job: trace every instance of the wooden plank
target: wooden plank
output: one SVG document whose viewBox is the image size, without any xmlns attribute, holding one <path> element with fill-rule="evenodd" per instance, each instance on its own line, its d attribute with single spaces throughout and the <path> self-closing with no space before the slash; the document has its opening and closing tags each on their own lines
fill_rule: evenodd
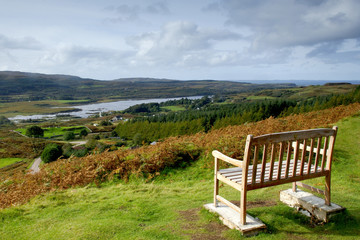
<svg viewBox="0 0 360 240">
<path fill-rule="evenodd" d="M 224 198 L 219 195 L 218 196 L 217 194 L 216 199 L 219 201 L 228 206 L 234 210 L 240 213 L 240 208 L 238 207 L 234 204 Z"/>
<path fill-rule="evenodd" d="M 253 137 L 252 135 L 248 135 L 247 137 L 244 154 L 244 159 L 245 165 L 243 169 L 243 179 L 241 187 L 242 188 L 240 202 L 241 207 L 240 212 L 240 224 L 245 225 L 246 223 L 246 209 L 247 189 L 247 183 L 248 169 L 250 162 L 251 149 Z"/>
<path fill-rule="evenodd" d="M 217 207 L 217 203 L 216 196 L 218 195 L 219 191 L 219 182 L 217 177 L 218 169 L 218 160 L 216 157 L 214 160 L 215 167 L 214 165 L 214 206 Z"/>
<path fill-rule="evenodd" d="M 320 155 L 320 149 L 322 138 L 323 137 L 319 137 L 317 140 L 317 146 L 316 151 L 315 162 L 314 164 L 315 168 L 314 169 L 316 173 L 318 169 L 318 163 Z"/>
<path fill-rule="evenodd" d="M 314 138 L 311 138 L 310 145 L 309 155 L 308 162 L 308 166 L 312 165 L 311 164 L 313 152 L 314 148 L 313 150 L 314 144 Z M 309 174 L 311 169 L 311 167 L 308 167 L 307 170 L 307 174 Z"/>
<path fill-rule="evenodd" d="M 267 150 L 267 146 L 266 143 L 263 147 L 263 153 L 261 167 L 261 182 L 265 181 L 264 180 L 264 177 L 266 165 Z"/>
<path fill-rule="evenodd" d="M 255 145 L 254 152 L 253 165 L 253 169 L 252 174 L 253 172 L 252 180 L 253 178 L 252 182 L 255 183 L 256 174 L 257 170 L 257 166 L 258 152 L 259 146 L 257 145 Z"/>
<path fill-rule="evenodd" d="M 291 146 L 291 142 L 288 142 L 287 154 L 286 161 L 286 169 L 285 178 L 288 178 L 290 165 L 291 151 L 292 150 Z"/>
<path fill-rule="evenodd" d="M 302 150 L 301 160 L 300 167 L 300 175 L 303 175 L 304 167 L 305 158 L 306 154 L 306 147 Z M 303 143 L 304 146 L 308 146 L 307 145 L 307 140 L 305 139 Z"/>
<path fill-rule="evenodd" d="M 269 177 L 270 182 L 273 178 L 273 170 L 274 166 L 275 150 L 275 145 L 273 144 L 271 144 L 271 153 L 270 162 Z"/>
<path fill-rule="evenodd" d="M 304 145 L 302 144 L 300 144 L 299 147 L 302 151 L 304 149 Z M 320 149 L 320 154 L 322 155 L 324 153 L 324 149 Z M 307 146 L 306 148 L 306 152 L 307 150 L 309 153 L 310 149 L 310 146 Z M 313 148 L 313 150 L 312 148 L 313 152 L 317 150 L 317 148 Z M 295 143 L 293 143 L 293 148 L 295 145 Z"/>
<path fill-rule="evenodd" d="M 223 173 L 227 173 L 238 172 L 240 171 L 241 173 L 242 169 L 243 168 L 235 167 L 233 168 L 219 169 L 218 171 Z"/>
<path fill-rule="evenodd" d="M 226 183 L 236 189 L 240 191 L 242 191 L 243 190 L 241 185 L 238 184 L 226 178 L 220 174 L 218 172 L 217 177 L 218 179 L 223 182 Z"/>
<path fill-rule="evenodd" d="M 326 152 L 327 154 L 328 137 L 325 137 L 324 142 L 324 149 L 323 147 L 324 151 L 324 154 L 322 156 L 321 167 L 321 171 L 325 170 L 324 169 L 325 163 L 327 158 L 326 155 L 327 155 Z"/>
<path fill-rule="evenodd" d="M 322 190 L 311 186 L 303 183 L 301 182 L 297 182 L 296 185 L 301 187 L 312 191 L 320 194 L 325 195 L 325 191 Z"/>
<path fill-rule="evenodd" d="M 282 164 L 283 160 L 284 146 L 284 142 L 281 142 L 280 144 L 279 155 L 278 168 L 277 175 L 277 179 L 280 179 L 281 177 Z"/>
<path fill-rule="evenodd" d="M 227 162 L 235 166 L 240 167 L 242 168 L 243 166 L 243 161 L 232 158 L 216 150 L 215 149 L 212 153 L 213 156 L 219 159 Z"/>
<path fill-rule="evenodd" d="M 292 176 L 296 176 L 296 170 L 297 166 L 299 150 L 299 142 L 300 141 L 296 140 L 296 144 L 294 150 L 294 162 Z"/>
<path fill-rule="evenodd" d="M 258 145 L 268 144 L 285 141 L 292 141 L 308 139 L 313 138 L 326 136 L 330 136 L 334 135 L 335 131 L 334 129 L 325 128 L 323 129 L 315 129 L 307 130 L 295 131 L 276 133 L 269 134 L 258 136 L 253 138 L 253 144 L 260 144 Z"/>
<path fill-rule="evenodd" d="M 326 170 L 332 171 L 331 170 L 333 154 L 333 151 L 335 143 L 338 127 L 336 126 L 335 126 L 333 128 L 335 132 L 335 134 L 334 135 L 330 137 L 329 150 L 329 152 L 327 158 L 328 158 L 327 161 Z"/>
<path fill-rule="evenodd" d="M 248 191 L 263 188 L 278 185 L 282 184 L 295 182 L 318 177 L 325 176 L 328 172 L 329 171 L 325 171 L 323 172 L 311 173 L 310 175 L 298 176 L 286 178 L 283 179 L 266 182 L 259 183 L 248 185 L 247 189 Z"/>
</svg>

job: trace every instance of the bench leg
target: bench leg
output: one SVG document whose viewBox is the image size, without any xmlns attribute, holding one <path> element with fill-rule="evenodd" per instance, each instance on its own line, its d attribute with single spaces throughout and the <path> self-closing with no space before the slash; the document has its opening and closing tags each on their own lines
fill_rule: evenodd
<svg viewBox="0 0 360 240">
<path fill-rule="evenodd" d="M 218 206 L 217 201 L 217 196 L 219 193 L 219 180 L 218 180 L 216 175 L 215 174 L 214 183 L 214 206 L 216 207 Z"/>
<path fill-rule="evenodd" d="M 292 189 L 293 192 L 296 192 L 297 191 L 297 187 L 296 182 L 293 182 Z"/>
<path fill-rule="evenodd" d="M 325 204 L 329 206 L 331 205 L 331 201 L 330 197 L 331 191 L 331 175 L 329 174 L 325 176 Z"/>
<path fill-rule="evenodd" d="M 245 225 L 246 223 L 246 204 L 247 192 L 246 190 L 244 191 L 245 190 L 241 191 L 240 208 L 240 223 L 241 225 Z"/>
<path fill-rule="evenodd" d="M 215 166 L 214 167 L 214 207 L 217 207 L 218 206 L 217 201 L 217 196 L 219 193 L 219 181 L 217 177 L 218 167 L 219 169 L 218 160 L 215 156 L 214 162 Z"/>
</svg>

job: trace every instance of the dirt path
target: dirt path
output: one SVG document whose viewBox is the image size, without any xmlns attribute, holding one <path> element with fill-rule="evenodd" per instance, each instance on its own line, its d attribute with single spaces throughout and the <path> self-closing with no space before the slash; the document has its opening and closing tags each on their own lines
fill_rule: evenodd
<svg viewBox="0 0 360 240">
<path fill-rule="evenodd" d="M 73 144 L 73 148 L 81 145 L 85 145 L 87 142 L 87 140 L 83 140 L 85 141 L 73 141 L 68 143 Z"/>
<path fill-rule="evenodd" d="M 39 158 L 36 158 L 34 162 L 30 168 L 31 172 L 31 174 L 34 174 L 40 171 L 39 164 L 40 166 L 41 161 L 41 157 L 37 157 Z"/>
</svg>

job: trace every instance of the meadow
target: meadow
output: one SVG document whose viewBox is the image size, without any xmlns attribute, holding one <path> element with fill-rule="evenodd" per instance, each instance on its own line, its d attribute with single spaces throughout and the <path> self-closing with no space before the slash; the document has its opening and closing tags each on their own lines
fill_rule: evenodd
<svg viewBox="0 0 360 240">
<path fill-rule="evenodd" d="M 14 163 L 19 162 L 23 160 L 22 158 L 0 158 L 0 168 L 5 167 L 5 166 L 10 165 Z"/>
<path fill-rule="evenodd" d="M 0 210 L 0 236 L 4 239 L 242 239 L 237 231 L 228 229 L 218 222 L 217 217 L 202 209 L 203 205 L 212 201 L 213 177 L 213 160 L 209 153 L 215 148 L 234 157 L 241 157 L 244 137 L 250 133 L 256 135 L 272 132 L 338 125 L 339 129 L 335 150 L 332 178 L 332 201 L 347 208 L 346 212 L 334 218 L 327 224 L 318 224 L 279 202 L 279 191 L 290 188 L 290 184 L 252 191 L 248 196 L 251 208 L 247 212 L 261 219 L 268 227 L 267 232 L 259 235 L 255 239 L 357 239 L 360 234 L 360 181 L 358 173 L 360 172 L 360 139 L 360 103 L 331 109 L 274 119 L 270 118 L 259 122 L 224 128 L 194 135 L 166 139 L 157 146 L 148 146 L 133 150 L 123 150 L 94 155 L 83 158 L 58 161 L 45 167 L 40 174 L 27 177 L 21 180 L 16 178 L 10 179 L 6 187 L 3 183 L 0 187 L 3 194 L 5 189 L 8 193 L 0 195 L 2 210 Z M 239 192 L 223 186 L 220 193 L 231 200 L 239 200 Z M 320 179 L 312 179 L 310 183 L 321 188 L 324 181 Z M 9 202 L 2 201 L 18 195 L 22 197 Z M 179 159 L 170 163 L 175 157 Z"/>
<path fill-rule="evenodd" d="M 74 134 L 78 134 L 82 131 L 80 130 L 87 129 L 83 126 L 72 126 L 70 127 L 51 127 L 43 128 L 44 132 L 44 137 L 47 138 L 51 138 L 55 136 L 61 136 L 70 131 L 74 133 Z M 19 128 L 15 130 L 17 131 L 24 135 L 26 134 L 26 128 Z"/>
</svg>

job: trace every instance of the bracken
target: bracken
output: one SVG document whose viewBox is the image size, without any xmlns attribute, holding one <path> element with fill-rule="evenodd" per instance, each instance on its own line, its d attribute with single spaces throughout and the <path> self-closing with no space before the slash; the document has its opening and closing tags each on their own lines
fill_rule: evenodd
<svg viewBox="0 0 360 240">
<path fill-rule="evenodd" d="M 244 139 L 248 134 L 259 135 L 268 133 L 330 126 L 341 119 L 355 114 L 360 111 L 360 104 L 356 103 L 346 106 L 341 106 L 316 112 L 312 112 L 275 119 L 271 117 L 263 121 L 236 126 L 231 126 L 206 133 L 199 133 L 191 136 L 173 137 L 168 138 L 154 146 L 145 146 L 137 149 L 106 152 L 81 158 L 73 157 L 65 160 L 61 160 L 45 165 L 39 173 L 25 175 L 20 173 L 9 178 L 0 184 L 0 208 L 21 204 L 26 202 L 31 198 L 41 193 L 78 186 L 82 186 L 92 183 L 99 183 L 115 177 L 126 179 L 131 175 L 143 177 L 150 179 L 159 174 L 166 168 L 184 167 L 189 162 L 194 161 L 202 155 L 206 160 L 203 167 L 212 168 L 213 160 L 210 156 L 211 150 L 216 149 L 235 158 L 240 157 L 243 153 Z"/>
</svg>

